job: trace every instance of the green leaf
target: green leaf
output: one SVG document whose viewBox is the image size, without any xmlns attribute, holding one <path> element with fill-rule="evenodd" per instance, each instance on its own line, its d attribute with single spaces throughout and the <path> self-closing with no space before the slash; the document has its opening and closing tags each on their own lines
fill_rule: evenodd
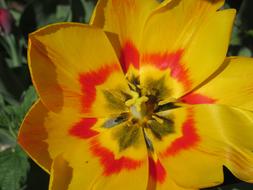
<svg viewBox="0 0 253 190">
<path fill-rule="evenodd" d="M 89 21 L 95 6 L 95 5 L 94 1 L 90 1 L 86 0 L 84 2 L 83 0 L 85 12 L 85 23 L 88 23 Z"/>
<path fill-rule="evenodd" d="M 3 106 L 1 110 L 0 111 L 0 129 L 1 127 L 4 128 L 10 123 L 13 118 L 11 115 L 13 115 L 10 110 L 10 106 Z"/>
<path fill-rule="evenodd" d="M 64 21 L 71 21 L 71 16 L 70 18 L 71 12 L 70 6 L 66 5 L 58 5 L 56 9 L 56 15 L 57 19 Z"/>
<path fill-rule="evenodd" d="M 22 120 L 23 118 L 28 111 L 32 105 L 37 99 L 38 98 L 35 90 L 33 86 L 30 86 L 27 91 L 23 94 L 23 98 L 24 97 L 19 109 L 19 113 L 21 117 Z"/>
<path fill-rule="evenodd" d="M 11 15 L 12 15 L 16 24 L 17 26 L 20 20 L 21 14 L 21 12 L 14 9 L 9 10 L 11 11 Z"/>
<path fill-rule="evenodd" d="M 246 47 L 242 47 L 244 48 L 241 48 L 238 54 L 239 56 L 250 57 L 252 56 L 252 53 L 250 49 Z"/>
<path fill-rule="evenodd" d="M 10 135 L 8 131 L 4 129 L 1 129 L 0 127 L 0 152 L 6 150 L 8 148 L 14 147 L 16 144 L 16 139 L 15 139 L 11 136 Z"/>
<path fill-rule="evenodd" d="M 19 107 L 17 106 L 5 106 L 0 112 L 0 128 L 1 128 L 8 131 L 10 136 L 12 136 L 13 139 L 15 139 L 17 135 L 17 131 L 20 123 L 20 118 L 18 114 L 17 114 Z"/>
<path fill-rule="evenodd" d="M 24 152 L 21 150 L 19 146 L 18 146 L 14 148 L 10 148 L 4 151 L 0 152 L 0 189 L 3 190 L 20 190 L 25 181 L 27 176 L 27 172 L 29 169 L 29 164 L 28 159 Z"/>
<path fill-rule="evenodd" d="M 240 31 L 238 27 L 236 26 L 233 27 L 232 35 L 230 43 L 232 45 L 241 45 L 242 41 L 241 43 L 240 32 Z"/>
<path fill-rule="evenodd" d="M 35 91 L 33 87 L 30 87 L 23 95 L 23 100 L 21 104 L 19 105 L 9 105 L 3 106 L 1 110 L 0 111 L 0 128 L 4 128 L 2 129 L 8 130 L 11 136 L 16 137 L 17 132 L 19 128 L 20 124 L 24 117 L 27 112 L 37 98 L 37 96 Z"/>
<path fill-rule="evenodd" d="M 23 119 L 25 115 L 37 98 L 36 92 L 33 87 L 31 87 L 23 94 L 22 103 L 15 105 L 5 105 L 4 101 L 0 101 L 0 105 L 2 105 L 2 109 L 0 111 L 0 190 L 20 190 L 22 185 L 26 179 L 27 170 L 29 169 L 29 165 L 26 154 L 20 149 L 19 145 L 17 145 L 16 138 L 17 134 L 20 124 Z"/>
<path fill-rule="evenodd" d="M 5 105 L 3 96 L 0 94 L 0 108 L 1 108 Z"/>
<path fill-rule="evenodd" d="M 246 34 L 252 37 L 253 37 L 253 29 L 248 31 L 247 30 Z"/>
</svg>

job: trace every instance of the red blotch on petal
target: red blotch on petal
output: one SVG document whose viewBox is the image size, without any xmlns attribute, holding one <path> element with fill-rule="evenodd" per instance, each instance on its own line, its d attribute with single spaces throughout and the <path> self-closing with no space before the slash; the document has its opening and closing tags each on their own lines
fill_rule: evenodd
<svg viewBox="0 0 253 190">
<path fill-rule="evenodd" d="M 182 130 L 182 136 L 173 141 L 170 145 L 162 155 L 163 156 L 169 156 L 174 155 L 178 153 L 183 150 L 186 150 L 190 148 L 195 146 L 200 140 L 200 138 L 196 131 L 195 126 L 194 128 L 193 111 L 194 110 L 190 109 L 188 111 L 188 115 L 187 120 L 183 123 Z"/>
<path fill-rule="evenodd" d="M 131 64 L 132 65 L 134 66 L 134 68 L 139 69 L 139 60 L 140 56 L 138 51 L 136 47 L 129 41 L 127 41 L 124 45 L 122 49 L 121 54 L 120 60 L 122 68 L 125 73 L 127 72 Z"/>
<path fill-rule="evenodd" d="M 150 157 L 148 158 L 149 162 L 149 173 L 153 180 L 159 183 L 163 183 L 165 181 L 166 177 L 166 171 L 160 162 L 159 159 L 155 162 L 152 157 Z"/>
<path fill-rule="evenodd" d="M 104 170 L 103 175 L 105 176 L 109 176 L 113 174 L 116 174 L 122 171 L 123 170 L 135 170 L 141 166 L 143 162 L 144 161 L 138 160 L 134 160 L 123 156 L 118 159 L 115 159 L 113 152 L 102 146 L 100 144 L 97 140 L 93 139 L 91 142 L 91 151 L 95 156 L 99 157 L 101 165 L 103 166 Z"/>
<path fill-rule="evenodd" d="M 112 73 L 120 70 L 120 68 L 118 64 L 113 64 L 109 65 L 106 65 L 97 70 L 84 73 L 80 74 L 79 79 L 81 86 L 83 95 L 81 100 L 82 102 L 83 112 L 85 113 L 89 113 L 92 105 L 96 98 L 96 86 L 103 84 L 111 74 Z"/>
<path fill-rule="evenodd" d="M 178 51 L 171 53 L 165 53 L 161 54 L 157 53 L 153 54 L 147 54 L 143 56 L 142 62 L 145 64 L 151 64 L 155 66 L 157 68 L 161 70 L 171 69 L 169 70 L 171 71 L 170 75 L 177 80 L 183 84 L 186 90 L 187 90 L 191 89 L 192 83 L 188 75 L 188 71 L 183 65 L 181 62 L 181 59 L 183 54 L 183 50 L 178 50 Z"/>
<path fill-rule="evenodd" d="M 83 119 L 78 123 L 73 126 L 69 131 L 70 134 L 77 137 L 84 139 L 87 139 L 92 137 L 100 133 L 98 133 L 98 132 L 91 129 L 97 121 L 97 119 L 95 118 L 85 118 Z"/>
<path fill-rule="evenodd" d="M 188 104 L 212 104 L 216 102 L 217 101 L 213 99 L 208 97 L 209 96 L 205 96 L 197 93 L 192 93 L 187 95 L 183 97 L 182 97 L 181 101 Z"/>
</svg>

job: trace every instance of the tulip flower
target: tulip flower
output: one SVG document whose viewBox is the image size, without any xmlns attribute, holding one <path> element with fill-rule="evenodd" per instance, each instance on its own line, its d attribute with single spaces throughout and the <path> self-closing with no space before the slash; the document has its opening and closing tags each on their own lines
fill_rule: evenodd
<svg viewBox="0 0 253 190">
<path fill-rule="evenodd" d="M 235 13 L 233 9 L 221 10 L 224 0 L 166 0 L 161 3 L 155 0 L 99 0 L 89 25 L 73 23 L 62 23 L 50 25 L 36 31 L 29 36 L 28 59 L 32 79 L 40 98 L 34 105 L 24 119 L 19 134 L 19 142 L 32 159 L 50 174 L 49 190 L 84 190 L 88 189 L 105 190 L 119 189 L 124 190 L 195 190 L 223 183 L 223 166 L 227 167 L 237 178 L 247 182 L 253 182 L 253 62 L 253 58 L 226 57 Z"/>
</svg>

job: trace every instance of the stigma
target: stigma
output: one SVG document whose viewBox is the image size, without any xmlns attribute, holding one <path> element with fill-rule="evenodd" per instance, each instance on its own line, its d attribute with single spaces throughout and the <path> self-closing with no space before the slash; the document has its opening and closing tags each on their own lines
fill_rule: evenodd
<svg viewBox="0 0 253 190">
<path fill-rule="evenodd" d="M 143 105 L 148 101 L 148 97 L 144 96 L 140 96 L 138 92 L 132 91 L 131 90 L 130 95 L 133 97 L 131 98 L 125 102 L 125 105 L 129 107 L 131 112 L 133 116 L 134 117 L 138 119 L 142 118 L 143 112 Z"/>
</svg>

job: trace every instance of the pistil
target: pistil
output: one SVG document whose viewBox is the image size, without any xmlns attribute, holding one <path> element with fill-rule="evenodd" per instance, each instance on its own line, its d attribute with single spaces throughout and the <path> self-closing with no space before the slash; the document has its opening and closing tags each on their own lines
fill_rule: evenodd
<svg viewBox="0 0 253 190">
<path fill-rule="evenodd" d="M 137 111 L 140 112 L 141 112 L 141 108 L 142 104 L 148 101 L 148 97 L 144 96 L 142 96 L 140 97 L 138 93 L 134 91 L 131 91 L 132 98 L 128 100 L 125 102 L 126 106 L 130 107 L 130 108 L 134 106 Z"/>
</svg>

